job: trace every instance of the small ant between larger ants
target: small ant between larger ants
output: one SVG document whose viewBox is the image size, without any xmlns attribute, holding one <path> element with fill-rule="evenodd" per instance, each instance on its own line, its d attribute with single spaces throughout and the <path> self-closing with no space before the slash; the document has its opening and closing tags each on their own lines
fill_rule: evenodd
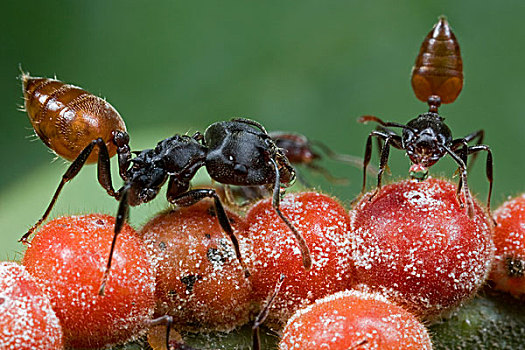
<svg viewBox="0 0 525 350">
<path fill-rule="evenodd" d="M 325 144 L 316 140 L 312 140 L 301 134 L 296 132 L 276 131 L 271 131 L 268 133 L 277 147 L 281 149 L 289 161 L 296 170 L 297 180 L 304 186 L 308 188 L 313 188 L 300 172 L 298 171 L 298 167 L 303 166 L 314 172 L 322 175 L 331 183 L 344 185 L 348 183 L 348 179 L 333 176 L 329 171 L 317 163 L 325 156 L 332 160 L 350 165 L 360 169 L 363 169 L 363 159 L 353 155 L 337 153 Z M 248 204 L 266 197 L 271 194 L 271 190 L 264 186 L 245 186 L 232 188 L 231 186 L 226 185 L 224 186 L 216 186 L 220 196 L 222 196 L 227 204 L 239 210 L 243 210 Z M 372 166 L 368 166 L 366 171 L 370 175 L 378 175 L 378 170 Z"/>
<path fill-rule="evenodd" d="M 393 122 L 386 122 L 374 116 L 362 116 L 357 121 L 364 123 L 371 121 L 380 124 L 378 128 L 370 133 L 367 139 L 365 150 L 363 172 L 363 181 L 361 195 L 365 194 L 366 184 L 366 170 L 371 158 L 373 136 L 379 140 L 380 162 L 376 191 L 369 197 L 370 201 L 380 190 L 382 183 L 382 176 L 387 164 L 390 146 L 404 150 L 413 164 L 410 169 L 410 177 L 423 181 L 428 175 L 428 168 L 447 154 L 451 156 L 458 165 L 460 176 L 457 192 L 458 201 L 463 206 L 460 194 L 463 187 L 468 214 L 471 218 L 474 214 L 474 207 L 467 181 L 467 157 L 472 154 L 471 165 L 480 151 L 487 151 L 486 168 L 486 175 L 489 182 L 489 189 L 486 207 L 489 214 L 493 180 L 493 161 L 490 147 L 483 144 L 484 130 L 478 130 L 462 138 L 453 139 L 450 130 L 438 112 L 441 103 L 450 103 L 454 101 L 461 91 L 463 83 L 462 62 L 459 45 L 445 17 L 440 17 L 438 22 L 429 33 L 424 40 L 412 71 L 412 87 L 418 99 L 429 104 L 429 111 L 409 121 L 406 125 Z M 389 128 L 402 128 L 401 137 Z M 474 146 L 467 145 L 474 140 L 478 140 Z"/>
<path fill-rule="evenodd" d="M 231 240 L 238 260 L 248 278 L 249 273 L 241 254 L 238 242 L 220 199 L 215 190 L 210 188 L 190 189 L 190 183 L 199 168 L 205 167 L 212 180 L 226 185 L 245 186 L 271 186 L 273 192 L 272 199 L 273 208 L 295 236 L 300 248 L 304 267 L 310 269 L 312 262 L 309 249 L 302 235 L 280 210 L 280 188 L 293 184 L 296 172 L 282 151 L 275 143 L 260 123 L 249 119 L 239 118 L 215 123 L 209 126 L 203 134 L 197 132 L 192 136 L 178 134 L 158 142 L 155 148 L 131 152 L 125 123 L 116 110 L 106 101 L 78 87 L 53 79 L 31 77 L 23 72 L 22 77 L 25 108 L 36 133 L 48 147 L 58 155 L 73 162 L 64 174 L 44 214 L 21 238 L 21 242 L 28 243 L 29 236 L 45 221 L 53 207 L 64 185 L 77 175 L 85 163 L 97 163 L 98 181 L 108 194 L 119 201 L 113 240 L 106 268 L 98 294 L 103 295 L 110 269 L 117 236 L 128 217 L 129 206 L 136 206 L 154 199 L 163 185 L 168 182 L 167 198 L 170 203 L 181 206 L 189 206 L 205 198 L 213 198 L 219 224 Z M 118 191 L 113 188 L 110 169 L 110 157 L 118 155 L 119 175 L 125 183 Z"/>
</svg>

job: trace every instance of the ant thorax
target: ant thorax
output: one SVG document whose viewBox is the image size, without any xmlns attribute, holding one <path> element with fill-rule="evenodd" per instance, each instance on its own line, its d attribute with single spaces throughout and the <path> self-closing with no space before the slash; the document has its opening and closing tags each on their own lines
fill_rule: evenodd
<svg viewBox="0 0 525 350">
<path fill-rule="evenodd" d="M 410 121 L 404 129 L 402 139 L 404 149 L 415 167 L 411 168 L 411 173 L 414 172 L 413 177 L 426 177 L 426 169 L 434 164 L 447 153 L 446 147 L 449 147 L 452 141 L 452 137 L 450 129 L 445 125 L 444 120 L 439 114 L 431 112 L 420 115 L 416 118 Z"/>
<path fill-rule="evenodd" d="M 137 153 L 136 157 L 131 160 L 133 166 L 128 170 L 127 175 L 128 180 L 126 185 L 130 187 L 129 196 L 129 204 L 133 206 L 148 202 L 155 197 L 170 175 L 176 176 L 179 181 L 183 183 L 180 190 L 172 192 L 185 192 L 189 187 L 189 182 L 199 168 L 203 165 L 206 154 L 206 148 L 193 138 L 186 135 L 175 135 L 173 137 L 160 141 L 154 149 L 145 150 Z"/>
</svg>

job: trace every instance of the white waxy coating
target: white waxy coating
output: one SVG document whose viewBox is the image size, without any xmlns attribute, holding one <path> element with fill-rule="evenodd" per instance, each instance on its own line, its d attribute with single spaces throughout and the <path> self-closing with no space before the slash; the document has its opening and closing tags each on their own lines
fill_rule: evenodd
<svg viewBox="0 0 525 350">
<path fill-rule="evenodd" d="M 153 313 L 154 305 L 154 270 L 142 241 L 129 226 L 125 225 L 117 240 L 110 272 L 104 296 L 100 296 L 98 292 L 107 261 L 113 236 L 114 218 L 108 215 L 96 214 L 88 214 L 54 219 L 44 226 L 36 235 L 24 256 L 23 263 L 51 298 L 51 302 L 63 327 L 65 345 L 72 347 L 100 347 L 121 342 L 140 335 Z"/>
<path fill-rule="evenodd" d="M 345 350 L 354 348 L 365 349 L 397 349 L 428 350 L 432 348 L 430 338 L 427 330 L 414 316 L 403 309 L 387 300 L 384 296 L 376 293 L 370 293 L 352 290 L 346 290 L 323 298 L 296 312 L 289 320 L 285 328 L 279 350 L 312 350 L 316 349 L 337 350 Z"/>
<path fill-rule="evenodd" d="M 495 234 L 494 238 L 496 247 L 496 255 L 492 270 L 490 275 L 490 279 L 495 282 L 495 288 L 510 293 L 518 298 L 525 295 L 525 193 L 520 196 L 510 199 L 501 205 L 494 213 L 495 219 L 498 224 L 495 229 Z"/>
<path fill-rule="evenodd" d="M 377 290 L 381 290 L 419 315 L 429 319 L 437 317 L 443 312 L 458 305 L 473 295 L 486 279 L 493 257 L 492 227 L 490 221 L 479 205 L 475 204 L 475 216 L 470 220 L 465 209 L 460 206 L 456 198 L 456 184 L 430 178 L 422 182 L 408 180 L 386 186 L 369 202 L 367 194 L 350 214 L 352 242 L 351 252 L 356 268 L 358 281 Z"/>
<path fill-rule="evenodd" d="M 286 195 L 281 202 L 280 207 L 283 212 L 290 220 L 298 231 L 302 233 L 309 247 L 313 263 L 311 269 L 307 270 L 303 267 L 300 250 L 293 234 L 277 215 L 271 204 L 270 199 L 266 199 L 253 207 L 247 215 L 253 250 L 249 263 L 253 270 L 252 283 L 256 298 L 263 302 L 272 291 L 280 275 L 284 273 L 286 277 L 271 309 L 267 324 L 277 329 L 289 318 L 294 311 L 321 297 L 347 288 L 352 283 L 353 273 L 351 257 L 346 251 L 349 243 L 347 234 L 349 219 L 345 209 L 334 199 L 315 192 L 304 192 Z"/>
<path fill-rule="evenodd" d="M 0 262 L 0 349 L 7 350 L 38 349 L 62 349 L 62 330 L 58 319 L 53 310 L 49 298 L 40 289 L 24 267 L 10 262 Z"/>
</svg>

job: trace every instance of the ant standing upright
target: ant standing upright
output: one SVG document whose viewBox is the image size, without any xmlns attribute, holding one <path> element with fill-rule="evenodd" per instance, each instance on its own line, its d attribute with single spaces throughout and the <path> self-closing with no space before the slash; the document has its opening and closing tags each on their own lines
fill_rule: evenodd
<svg viewBox="0 0 525 350">
<path fill-rule="evenodd" d="M 412 71 L 411 83 L 417 98 L 429 104 L 429 111 L 408 122 L 406 125 L 393 122 L 386 122 L 374 116 L 364 116 L 359 118 L 358 122 L 365 123 L 371 121 L 376 122 L 381 125 L 369 134 L 365 149 L 362 190 L 361 195 L 366 191 L 366 169 L 370 161 L 372 152 L 372 137 L 380 139 L 380 163 L 376 189 L 370 198 L 374 197 L 380 189 L 382 184 L 382 176 L 387 164 L 390 146 L 404 150 L 413 164 L 410 169 L 410 176 L 423 181 L 428 175 L 428 168 L 447 154 L 451 156 L 458 165 L 460 176 L 457 192 L 458 200 L 462 203 L 460 193 L 463 188 L 469 216 L 473 215 L 473 201 L 467 184 L 467 157 L 472 154 L 472 162 L 480 151 L 487 151 L 486 168 L 486 173 L 489 183 L 489 189 L 486 207 L 489 212 L 493 181 L 493 159 L 490 147 L 483 144 L 484 130 L 478 130 L 462 138 L 453 139 L 450 129 L 444 122 L 444 118 L 437 113 L 441 103 L 450 103 L 454 101 L 461 91 L 463 84 L 462 62 L 459 45 L 446 19 L 442 16 L 424 40 Z M 402 128 L 402 136 L 395 133 L 391 128 Z M 467 144 L 477 139 L 477 144 L 471 147 Z"/>
</svg>

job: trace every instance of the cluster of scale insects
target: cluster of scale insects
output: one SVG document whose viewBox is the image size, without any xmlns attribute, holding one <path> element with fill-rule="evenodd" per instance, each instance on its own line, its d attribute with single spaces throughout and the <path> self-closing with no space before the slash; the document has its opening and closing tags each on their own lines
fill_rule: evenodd
<svg viewBox="0 0 525 350">
<path fill-rule="evenodd" d="M 204 166 L 212 181 L 223 185 L 224 192 L 231 195 L 230 186 L 235 186 L 246 199 L 271 194 L 273 208 L 295 237 L 301 251 L 304 268 L 309 269 L 312 264 L 310 253 L 302 234 L 280 210 L 281 189 L 294 183 L 296 176 L 294 165 L 301 164 L 325 175 L 328 179 L 337 180 L 315 162 L 321 157 L 314 149 L 315 145 L 333 159 L 356 163 L 355 159 L 335 153 L 322 144 L 313 142 L 300 134 L 283 132 L 267 132 L 263 125 L 253 120 L 240 118 L 213 123 L 203 133 L 197 132 L 191 136 L 178 134 L 160 141 L 151 150 L 131 151 L 124 121 L 116 110 L 106 101 L 78 87 L 53 79 L 31 77 L 24 73 L 22 77 L 25 108 L 36 133 L 47 146 L 59 156 L 72 162 L 64 174 L 44 214 L 19 240 L 28 244 L 30 235 L 47 219 L 64 185 L 75 177 L 86 163 L 97 163 L 98 181 L 110 196 L 119 201 L 113 240 L 99 294 L 103 295 L 110 270 L 116 239 L 128 217 L 129 207 L 149 202 L 157 196 L 161 187 L 167 184 L 166 198 L 169 202 L 178 206 L 190 206 L 206 198 L 213 199 L 218 222 L 231 241 L 240 264 L 247 278 L 251 275 L 242 257 L 238 241 L 227 216 L 218 189 L 212 188 L 191 189 L 191 182 L 197 171 Z M 451 132 L 437 111 L 441 104 L 454 102 L 463 86 L 462 60 L 458 43 L 446 20 L 442 17 L 424 40 L 412 71 L 412 86 L 417 98 L 428 104 L 429 110 L 405 124 L 384 121 L 374 116 L 362 116 L 358 122 L 375 122 L 380 125 L 368 135 L 361 165 L 363 170 L 362 195 L 366 189 L 366 175 L 372 153 L 372 138 L 378 139 L 380 159 L 376 190 L 370 199 L 381 189 L 383 172 L 387 166 L 390 147 L 404 150 L 413 164 L 410 169 L 411 177 L 424 181 L 430 167 L 447 154 L 458 164 L 460 178 L 457 190 L 457 198 L 472 216 L 473 205 L 467 181 L 467 160 L 470 155 L 474 160 L 479 151 L 487 151 L 486 174 L 490 185 L 486 204 L 489 210 L 493 178 L 492 154 L 489 146 L 483 144 L 484 130 L 476 131 L 462 138 L 453 139 Z M 111 178 L 110 159 L 117 154 L 119 175 L 124 184 L 115 191 Z M 264 317 L 257 317 L 257 326 L 264 321 Z M 400 128 L 403 134 L 399 135 L 392 128 Z M 462 203 L 462 192 L 466 203 Z"/>
</svg>

